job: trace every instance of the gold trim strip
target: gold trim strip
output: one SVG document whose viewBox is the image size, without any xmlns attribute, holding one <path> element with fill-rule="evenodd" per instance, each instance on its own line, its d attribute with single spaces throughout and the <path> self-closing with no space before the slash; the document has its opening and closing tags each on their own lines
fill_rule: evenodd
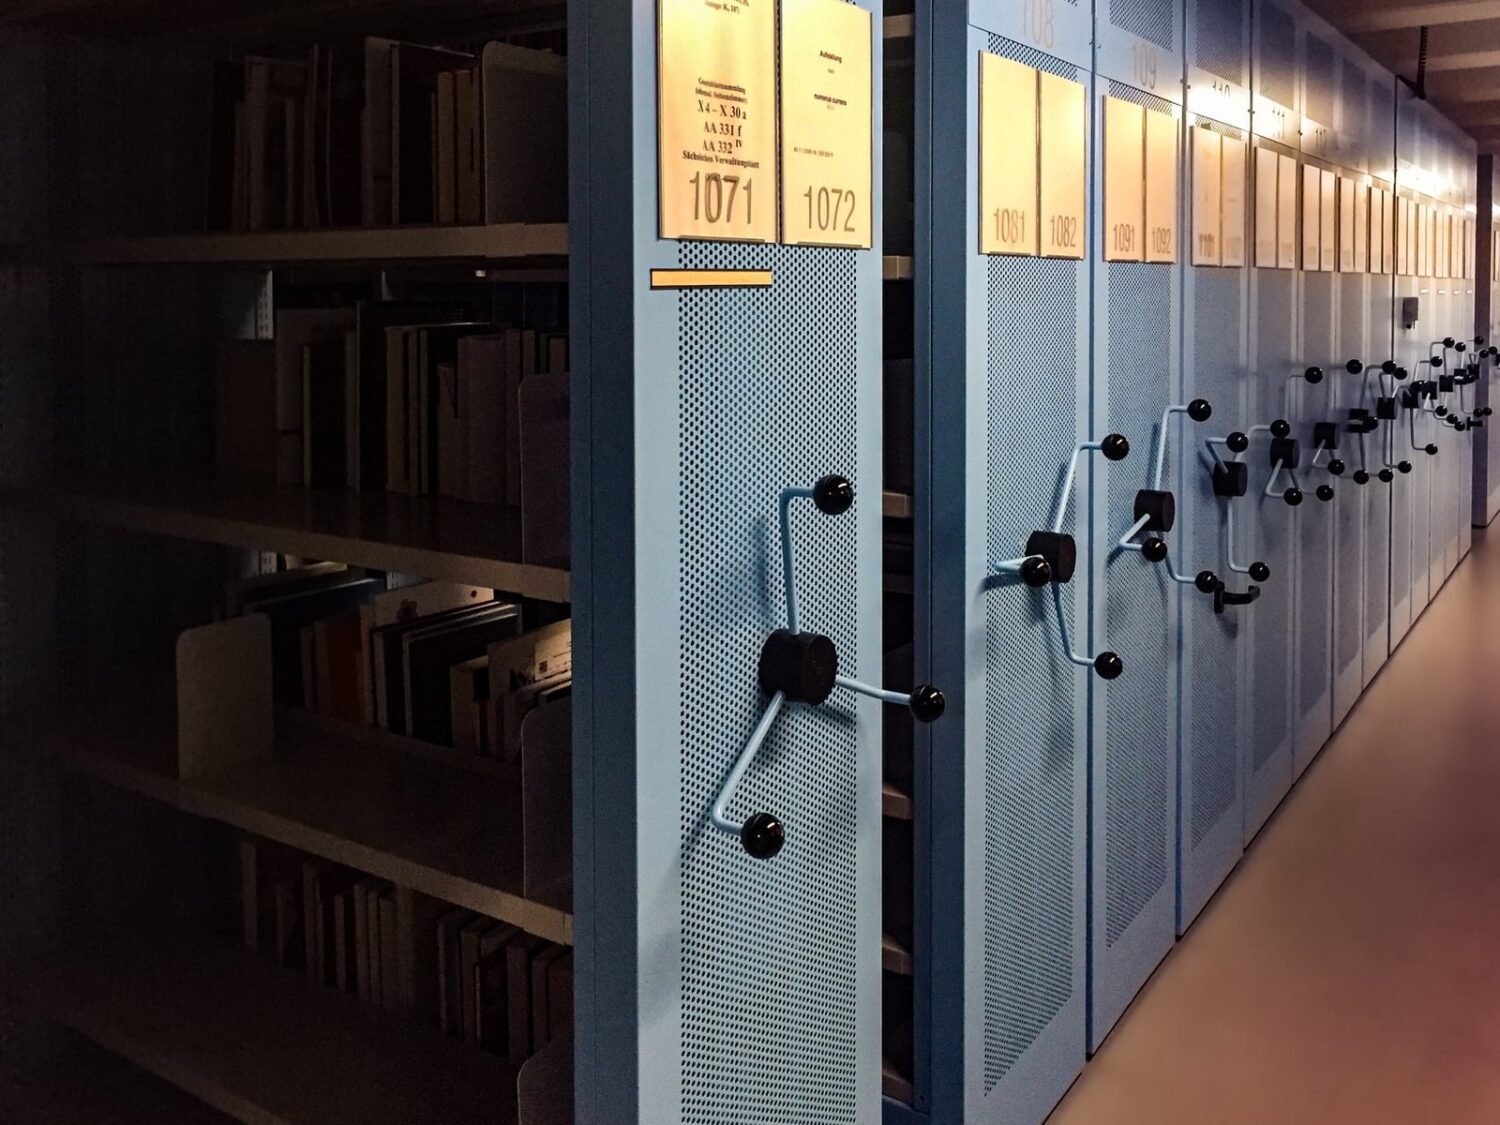
<svg viewBox="0 0 1500 1125">
<path fill-rule="evenodd" d="M 662 289 L 726 288 L 730 287 L 767 288 L 773 285 L 773 272 L 768 270 L 687 270 L 653 269 L 650 275 L 651 289 Z"/>
</svg>

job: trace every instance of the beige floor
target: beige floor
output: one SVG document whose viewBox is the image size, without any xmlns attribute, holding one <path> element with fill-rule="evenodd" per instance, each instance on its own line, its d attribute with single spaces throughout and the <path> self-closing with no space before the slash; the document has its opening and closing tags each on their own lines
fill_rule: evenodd
<svg viewBox="0 0 1500 1125">
<path fill-rule="evenodd" d="M 1500 1123 L 1500 530 L 1498 523 L 1450 580 L 1189 933 L 1168 957 L 1051 1119 L 1050 1125 L 1301 1123 Z"/>
</svg>

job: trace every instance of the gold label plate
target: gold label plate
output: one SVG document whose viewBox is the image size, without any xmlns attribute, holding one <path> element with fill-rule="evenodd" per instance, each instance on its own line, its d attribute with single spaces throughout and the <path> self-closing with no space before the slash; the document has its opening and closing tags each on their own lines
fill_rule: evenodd
<svg viewBox="0 0 1500 1125">
<path fill-rule="evenodd" d="M 1202 126 L 1190 129 L 1192 182 L 1192 218 L 1191 263 L 1196 266 L 1220 266 L 1223 262 L 1221 201 L 1223 194 L 1223 142 L 1220 134 Z"/>
<path fill-rule="evenodd" d="M 1145 114 L 1145 261 L 1156 263 L 1174 263 L 1177 259 L 1178 121 L 1170 114 L 1148 110 Z"/>
<path fill-rule="evenodd" d="M 1295 158 L 1277 153 L 1278 172 L 1277 181 L 1277 268 L 1295 269 L 1297 262 L 1297 230 L 1298 164 Z"/>
<path fill-rule="evenodd" d="M 1143 229 L 1145 214 L 1144 189 L 1144 111 L 1141 106 L 1111 97 L 1104 97 L 1104 260 L 1109 261 L 1145 261 Z"/>
<path fill-rule="evenodd" d="M 1039 244 L 1037 213 L 1038 205 L 1037 132 L 1038 104 L 1037 72 L 1033 68 L 983 51 L 980 55 L 980 253 L 1036 256 Z"/>
<path fill-rule="evenodd" d="M 1277 268 L 1279 236 L 1278 225 L 1278 155 L 1267 147 L 1255 146 L 1255 266 L 1261 268 Z"/>
<path fill-rule="evenodd" d="M 660 237 L 772 242 L 776 240 L 777 205 L 776 130 L 776 12 L 773 0 L 658 0 L 658 118 Z"/>
<path fill-rule="evenodd" d="M 1243 139 L 1225 136 L 1222 141 L 1221 184 L 1221 229 L 1222 263 L 1225 267 L 1241 267 L 1245 265 L 1246 219 L 1246 143 Z"/>
<path fill-rule="evenodd" d="M 1044 258 L 1083 259 L 1086 248 L 1086 156 L 1088 140 L 1087 91 L 1083 85 L 1046 72 L 1038 72 L 1039 195 L 1040 199 L 1039 218 L 1040 252 Z"/>
<path fill-rule="evenodd" d="M 782 239 L 787 244 L 871 248 L 873 223 L 872 100 L 872 13 L 842 0 L 781 0 L 781 115 Z"/>
</svg>

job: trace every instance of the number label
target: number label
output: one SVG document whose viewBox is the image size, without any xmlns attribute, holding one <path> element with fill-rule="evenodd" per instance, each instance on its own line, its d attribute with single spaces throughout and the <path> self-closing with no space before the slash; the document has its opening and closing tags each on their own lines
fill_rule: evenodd
<svg viewBox="0 0 1500 1125">
<path fill-rule="evenodd" d="M 1024 0 L 1023 13 L 1024 34 L 1030 41 L 1048 50 L 1054 49 L 1055 43 L 1055 21 L 1053 0 Z"/>
<path fill-rule="evenodd" d="M 854 224 L 857 202 L 856 192 L 849 189 L 821 187 L 810 187 L 802 194 L 807 202 L 808 228 L 823 232 L 841 232 L 856 233 L 857 229 Z"/>
<path fill-rule="evenodd" d="M 1111 228 L 1111 238 L 1112 248 L 1117 252 L 1123 254 L 1130 254 L 1135 252 L 1136 230 L 1134 224 L 1122 223 L 1116 223 Z"/>
<path fill-rule="evenodd" d="M 1136 85 L 1145 90 L 1155 90 L 1157 85 L 1157 52 L 1155 46 L 1138 42 L 1131 47 L 1133 67 Z"/>
<path fill-rule="evenodd" d="M 711 224 L 729 226 L 738 220 L 746 227 L 753 226 L 753 177 L 699 172 L 688 181 L 693 191 L 693 217 L 695 221 L 705 221 Z"/>
<path fill-rule="evenodd" d="M 1076 216 L 1066 215 L 1052 215 L 1049 220 L 1050 246 L 1057 249 L 1077 250 L 1079 246 L 1079 223 Z"/>
</svg>

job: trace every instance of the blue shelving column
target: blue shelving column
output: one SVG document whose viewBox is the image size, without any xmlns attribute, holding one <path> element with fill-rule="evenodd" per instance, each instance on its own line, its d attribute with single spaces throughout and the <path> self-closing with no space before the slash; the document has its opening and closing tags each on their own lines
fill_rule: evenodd
<svg viewBox="0 0 1500 1125">
<path fill-rule="evenodd" d="M 1089 693 L 1116 688 L 1093 668 L 1108 644 L 1090 627 L 1089 589 L 1104 542 L 1090 525 L 1091 479 L 1106 451 L 1078 447 L 1109 435 L 1090 429 L 1090 264 L 1099 253 L 1088 202 L 1095 180 L 1091 136 L 1091 13 L 1087 5 L 976 0 L 973 4 L 921 2 L 917 21 L 917 606 L 918 668 L 950 690 L 950 712 L 919 751 L 931 774 L 917 817 L 930 826 L 919 862 L 928 873 L 928 974 L 919 969 L 917 1109 L 934 1122 L 1041 1122 L 1081 1069 L 1086 1051 L 1086 789 Z M 1001 157 L 985 172 L 983 153 Z"/>
<path fill-rule="evenodd" d="M 1401 202 L 1396 190 L 1395 124 L 1393 110 L 1396 82 L 1391 73 L 1370 62 L 1366 67 L 1371 188 L 1369 222 L 1371 276 L 1368 303 L 1365 368 L 1359 384 L 1358 400 L 1349 407 L 1363 412 L 1360 427 L 1368 429 L 1373 418 L 1377 424 L 1369 433 L 1355 434 L 1351 417 L 1351 453 L 1358 453 L 1359 462 L 1354 471 L 1365 471 L 1370 478 L 1361 489 L 1364 527 L 1362 632 L 1359 693 L 1368 686 L 1388 658 L 1390 647 L 1391 530 L 1393 513 L 1390 490 L 1381 479 L 1379 399 L 1390 392 L 1391 380 L 1382 370 L 1385 362 L 1394 360 L 1395 289 L 1402 253 L 1397 239 Z M 1347 687 L 1336 687 L 1336 719 L 1346 704 L 1354 705 Z M 1335 644 L 1335 675 L 1340 684 L 1344 681 L 1339 665 L 1342 650 Z"/>
<path fill-rule="evenodd" d="M 1493 208 L 1499 196 L 1494 157 L 1486 154 L 1478 158 L 1474 287 L 1476 334 L 1485 336 L 1489 346 L 1495 346 L 1497 295 L 1500 291 L 1500 255 L 1496 254 L 1496 224 L 1493 217 Z M 1500 511 L 1500 428 L 1490 421 L 1476 434 L 1472 508 L 1472 524 L 1477 527 L 1487 527 Z M 1476 403 L 1480 408 L 1493 407 L 1492 380 L 1496 365 L 1491 356 L 1483 361 L 1481 381 L 1475 385 Z"/>
<path fill-rule="evenodd" d="M 1183 163 L 1184 18 L 1181 0 L 1099 0 L 1095 7 L 1095 219 L 1101 236 L 1094 256 L 1092 417 L 1095 430 L 1125 433 L 1139 449 L 1129 460 L 1096 471 L 1091 516 L 1095 538 L 1114 545 L 1141 517 L 1141 491 L 1175 493 L 1182 481 L 1155 475 L 1152 453 L 1165 425 L 1170 445 L 1199 438 L 1201 424 L 1166 409 L 1183 404 L 1180 337 L 1183 270 L 1190 253 L 1183 223 Z M 1093 629 L 1120 653 L 1127 670 L 1117 683 L 1092 691 L 1093 737 L 1090 753 L 1090 1048 L 1097 1047 L 1174 941 L 1176 930 L 1178 613 L 1184 585 L 1171 579 L 1169 568 L 1139 550 L 1113 549 L 1092 553 Z M 1144 121 L 1144 211 L 1138 247 L 1125 232 L 1138 208 L 1112 177 L 1133 148 L 1136 118 Z M 1145 533 L 1178 541 L 1174 521 L 1162 521 Z"/>
<path fill-rule="evenodd" d="M 1250 124 L 1249 1 L 1193 0 L 1186 8 L 1187 97 L 1186 132 L 1187 267 L 1184 272 L 1183 323 L 1185 396 L 1207 400 L 1214 411 L 1209 425 L 1173 433 L 1173 470 L 1179 483 L 1181 533 L 1175 563 L 1178 572 L 1193 576 L 1207 569 L 1234 591 L 1245 592 L 1253 580 L 1230 569 L 1230 520 L 1243 517 L 1243 502 L 1218 495 L 1203 437 L 1247 430 L 1249 279 L 1253 265 Z M 1177 929 L 1185 931 L 1242 854 L 1243 803 L 1240 763 L 1247 744 L 1244 685 L 1255 605 L 1221 606 L 1213 594 L 1189 589 L 1181 604 Z"/>
<path fill-rule="evenodd" d="M 577 1009 L 577 1121 L 598 1125 L 792 1121 L 833 1125 L 873 1122 L 880 1116 L 880 954 L 881 700 L 866 695 L 881 670 L 881 282 L 878 137 L 880 5 L 811 0 L 732 4 L 644 0 L 638 3 L 569 5 L 574 566 Z"/>
<path fill-rule="evenodd" d="M 1249 340 L 1252 377 L 1247 411 L 1253 425 L 1268 426 L 1286 409 L 1289 376 L 1304 369 L 1299 338 L 1300 275 L 1302 263 L 1300 129 L 1303 108 L 1296 11 L 1260 0 L 1252 6 L 1253 177 L 1256 192 L 1265 192 L 1264 182 L 1273 174 L 1277 177 L 1275 224 L 1257 223 L 1256 268 L 1252 271 Z M 1247 712 L 1250 738 L 1243 764 L 1244 839 L 1252 838 L 1291 785 L 1292 642 L 1295 570 L 1295 515 L 1281 500 L 1263 495 L 1269 472 L 1264 433 L 1247 456 L 1254 467 L 1238 516 L 1236 549 L 1264 564 L 1271 572 L 1252 614 Z"/>
</svg>

